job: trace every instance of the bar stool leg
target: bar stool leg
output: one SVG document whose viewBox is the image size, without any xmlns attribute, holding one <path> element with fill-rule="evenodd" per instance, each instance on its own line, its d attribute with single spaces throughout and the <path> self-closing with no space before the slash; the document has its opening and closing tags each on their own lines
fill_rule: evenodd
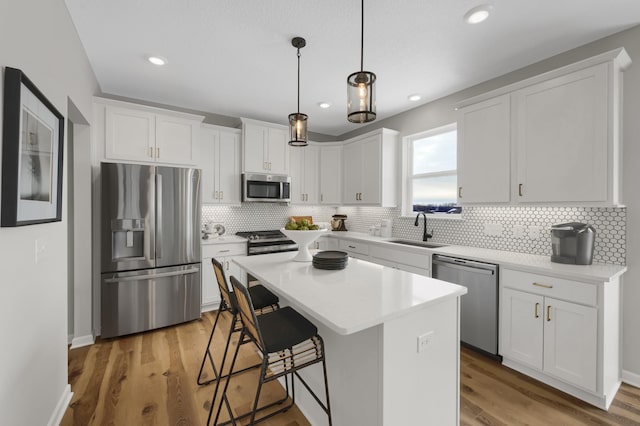
<svg viewBox="0 0 640 426">
<path fill-rule="evenodd" d="M 217 312 L 213 327 L 209 338 L 200 368 L 197 379 L 197 385 L 206 385 L 215 381 L 218 377 L 218 373 L 216 370 L 215 365 L 210 349 L 211 343 L 213 339 L 215 331 L 217 327 L 218 321 L 221 314 L 221 311 L 226 310 L 223 306 L 223 302 L 221 302 Z M 205 363 L 208 358 L 214 373 L 214 378 L 206 381 L 202 381 L 202 376 L 204 368 Z"/>
<path fill-rule="evenodd" d="M 217 425 L 222 407 L 223 401 L 227 407 L 232 425 L 236 424 L 232 410 L 226 394 L 232 374 L 228 374 L 226 377 L 226 381 L 222 391 L 222 396 L 216 412 L 216 414 L 213 425 Z M 244 328 L 242 331 L 232 359 L 229 371 L 232 372 L 236 362 L 240 347 L 245 335 Z M 213 394 L 207 422 L 207 426 L 209 425 L 213 411 L 213 409 L 218 392 L 221 380 L 218 380 Z M 221 372 L 224 367 L 227 354 L 225 350 L 221 366 Z"/>
</svg>

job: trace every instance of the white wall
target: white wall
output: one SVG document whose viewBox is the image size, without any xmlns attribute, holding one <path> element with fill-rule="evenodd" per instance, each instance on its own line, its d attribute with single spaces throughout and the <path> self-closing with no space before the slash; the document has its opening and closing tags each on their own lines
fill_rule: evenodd
<svg viewBox="0 0 640 426">
<path fill-rule="evenodd" d="M 640 169 L 637 165 L 640 154 L 640 121 L 637 116 L 640 111 L 640 25 L 630 29 L 596 41 L 497 78 L 480 84 L 424 105 L 402 114 L 379 121 L 337 138 L 346 139 L 382 127 L 398 130 L 401 137 L 454 122 L 456 120 L 454 106 L 459 101 L 586 58 L 620 47 L 625 47 L 634 63 L 624 74 L 623 132 L 623 200 L 627 208 L 627 243 L 626 247 L 628 271 L 623 278 L 623 362 L 624 378 L 640 387 L 640 334 L 636 331 L 640 329 L 640 226 L 640 193 L 637 189 L 637 183 L 640 179 Z"/>
<path fill-rule="evenodd" d="M 12 228 L 0 228 L 0 335 L 3 341 L 0 356 L 0 425 L 44 425 L 57 420 L 57 416 L 64 408 L 65 399 L 69 396 L 67 369 L 67 260 L 66 161 L 65 163 L 63 213 L 63 222 Z M 63 0 L 0 0 L 0 65 L 21 69 L 66 118 L 69 97 L 85 117 L 91 117 L 91 96 L 100 91 Z M 34 247 L 36 238 L 46 243 L 45 256 L 37 265 L 34 261 Z M 0 84 L 0 99 L 4 93 Z"/>
</svg>

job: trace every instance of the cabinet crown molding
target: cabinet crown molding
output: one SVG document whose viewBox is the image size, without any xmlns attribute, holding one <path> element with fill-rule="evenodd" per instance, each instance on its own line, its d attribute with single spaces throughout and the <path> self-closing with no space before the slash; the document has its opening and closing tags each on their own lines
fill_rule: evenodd
<svg viewBox="0 0 640 426">
<path fill-rule="evenodd" d="M 110 106 L 120 107 L 123 108 L 148 112 L 150 113 L 187 119 L 202 122 L 205 117 L 201 115 L 188 113 L 167 109 L 139 104 L 123 101 L 113 99 L 94 96 L 93 99 L 94 103 Z"/>
<path fill-rule="evenodd" d="M 589 58 L 560 67 L 499 88 L 464 100 L 454 105 L 454 109 L 458 109 L 521 89 L 528 86 L 548 80 L 599 64 L 609 62 L 613 62 L 614 66 L 621 71 L 626 70 L 632 63 L 631 59 L 625 48 L 620 47 Z"/>
</svg>

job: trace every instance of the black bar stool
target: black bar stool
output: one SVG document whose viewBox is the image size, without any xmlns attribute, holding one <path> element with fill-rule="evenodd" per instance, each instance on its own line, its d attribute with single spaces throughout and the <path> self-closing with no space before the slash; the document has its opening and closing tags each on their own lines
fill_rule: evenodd
<svg viewBox="0 0 640 426">
<path fill-rule="evenodd" d="M 211 351 L 211 345 L 218 322 L 220 316 L 222 312 L 230 312 L 232 317 L 223 357 L 225 360 L 230 343 L 232 333 L 241 331 L 241 325 L 235 305 L 235 295 L 230 290 L 224 272 L 223 266 L 214 258 L 212 258 L 212 264 L 220 293 L 220 303 L 203 358 L 197 379 L 198 385 L 206 385 L 218 380 L 219 374 L 216 368 Z M 252 298 L 254 305 L 254 309 L 260 313 L 273 311 L 279 308 L 279 301 L 278 297 L 263 286 L 259 284 L 250 287 L 248 291 Z M 214 375 L 212 379 L 206 380 L 203 375 L 205 364 L 208 359 Z M 259 367 L 262 364 L 257 364 L 232 373 L 237 374 L 250 369 Z M 238 344 L 239 345 L 243 342 L 241 338 Z"/>
<path fill-rule="evenodd" d="M 230 279 L 236 297 L 237 309 L 242 322 L 241 341 L 246 337 L 257 346 L 263 361 L 257 389 L 251 412 L 234 417 L 227 395 L 230 377 L 228 377 L 223 389 L 214 424 L 217 424 L 224 401 L 231 419 L 229 423 L 235 424 L 237 419 L 250 416 L 250 426 L 289 409 L 295 404 L 295 375 L 301 382 L 328 416 L 329 426 L 332 423 L 323 339 L 318 335 L 316 326 L 292 308 L 287 307 L 257 316 L 253 306 L 251 293 L 232 275 Z M 256 420 L 257 412 L 274 405 L 274 403 L 258 408 L 258 402 L 263 384 L 285 376 L 286 398 L 289 394 L 288 376 L 291 375 L 291 403 Z M 299 374 L 298 370 L 314 364 L 322 362 L 325 390 L 326 405 L 322 402 Z M 230 371 L 233 372 L 238 353 L 238 344 L 231 363 Z M 215 401 L 220 381 L 217 382 L 211 408 Z"/>
</svg>

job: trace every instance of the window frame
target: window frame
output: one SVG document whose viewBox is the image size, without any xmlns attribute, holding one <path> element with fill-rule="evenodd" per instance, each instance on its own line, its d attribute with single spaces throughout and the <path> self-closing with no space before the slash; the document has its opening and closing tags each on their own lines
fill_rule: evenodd
<svg viewBox="0 0 640 426">
<path fill-rule="evenodd" d="M 453 122 L 445 125 L 409 135 L 403 137 L 402 150 L 402 159 L 403 163 L 402 172 L 402 206 L 401 213 L 403 217 L 412 217 L 417 213 L 413 211 L 413 179 L 423 177 L 432 177 L 458 175 L 458 169 L 445 171 L 427 173 L 413 174 L 413 145 L 414 141 L 453 131 L 457 131 L 457 123 Z M 433 213 L 429 218 L 439 218 L 453 220 L 458 220 L 462 219 L 462 213 Z"/>
</svg>

